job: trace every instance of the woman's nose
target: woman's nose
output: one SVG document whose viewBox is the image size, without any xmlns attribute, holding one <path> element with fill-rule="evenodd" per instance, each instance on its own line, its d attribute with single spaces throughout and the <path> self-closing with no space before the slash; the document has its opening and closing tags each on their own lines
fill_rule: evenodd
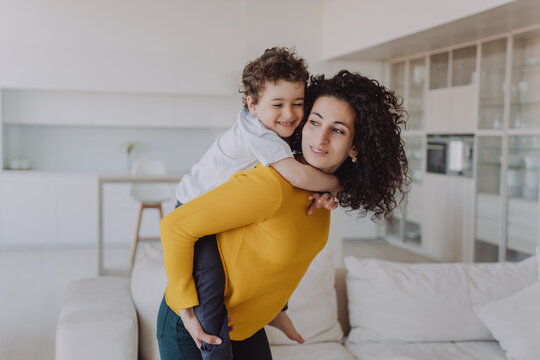
<svg viewBox="0 0 540 360">
<path fill-rule="evenodd" d="M 319 132 L 319 139 L 318 139 L 320 144 L 326 144 L 329 142 L 330 136 L 329 132 L 327 130 L 321 129 L 323 130 Z"/>
</svg>

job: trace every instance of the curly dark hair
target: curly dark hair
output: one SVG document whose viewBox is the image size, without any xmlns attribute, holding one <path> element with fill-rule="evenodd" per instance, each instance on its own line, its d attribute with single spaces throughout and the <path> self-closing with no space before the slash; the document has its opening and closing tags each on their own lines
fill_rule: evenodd
<svg viewBox="0 0 540 360">
<path fill-rule="evenodd" d="M 306 85 L 309 78 L 309 73 L 307 69 L 306 61 L 302 58 L 296 55 L 294 49 L 289 49 L 285 47 L 274 47 L 267 50 L 258 58 L 250 62 L 244 67 L 242 77 L 242 86 L 239 92 L 242 93 L 242 101 L 245 108 L 247 108 L 247 96 L 251 96 L 256 105 L 263 90 L 267 81 L 274 82 L 281 80 L 302 83 Z"/>
<path fill-rule="evenodd" d="M 332 78 L 326 79 L 324 75 L 312 76 L 306 92 L 305 107 L 305 114 L 302 125 L 298 127 L 291 141 L 291 145 L 297 153 L 301 153 L 301 132 L 316 99 L 322 96 L 328 96 L 348 103 L 355 112 L 353 147 L 358 153 L 356 164 L 349 158 L 334 172 L 345 189 L 336 196 L 340 205 L 351 210 L 359 210 L 360 216 L 364 216 L 371 211 L 373 219 L 388 218 L 392 212 L 405 198 L 410 186 L 411 180 L 408 174 L 408 164 L 401 132 L 406 125 L 406 113 L 402 106 L 403 99 L 374 80 L 357 73 L 342 70 Z"/>
</svg>

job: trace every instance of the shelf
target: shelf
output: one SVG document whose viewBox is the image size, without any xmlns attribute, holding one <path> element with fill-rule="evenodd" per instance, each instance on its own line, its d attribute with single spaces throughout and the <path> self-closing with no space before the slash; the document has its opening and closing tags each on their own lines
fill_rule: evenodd
<svg viewBox="0 0 540 360">
<path fill-rule="evenodd" d="M 479 107 L 484 108 L 502 108 L 504 107 L 504 103 L 493 103 L 495 104 L 489 103 L 481 103 L 480 102 Z"/>
<path fill-rule="evenodd" d="M 540 68 L 540 62 L 530 62 L 532 63 L 527 63 L 520 65 L 515 65 L 512 67 L 513 71 L 523 70 L 527 70 L 531 69 Z"/>
<path fill-rule="evenodd" d="M 481 165 L 485 165 L 489 166 L 500 167 L 502 166 L 501 162 L 497 162 L 493 161 L 494 162 L 484 161 L 478 161 L 478 164 Z"/>
<path fill-rule="evenodd" d="M 483 72 L 490 73 L 498 72 L 503 74 L 505 74 L 506 68 L 505 66 L 496 66 L 490 67 L 482 66 L 481 64 L 481 73 L 485 73 Z"/>
<path fill-rule="evenodd" d="M 540 100 L 536 100 L 532 101 L 528 101 L 516 102 L 512 102 L 511 105 L 512 107 L 521 106 L 535 106 L 533 105 L 539 106 L 540 104 Z"/>
</svg>

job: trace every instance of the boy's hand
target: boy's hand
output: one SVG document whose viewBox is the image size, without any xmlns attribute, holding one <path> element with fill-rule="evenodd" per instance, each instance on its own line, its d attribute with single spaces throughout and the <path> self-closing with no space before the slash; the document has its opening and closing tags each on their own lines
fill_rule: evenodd
<svg viewBox="0 0 540 360">
<path fill-rule="evenodd" d="M 312 215 L 315 210 L 323 207 L 329 210 L 333 210 L 338 207 L 338 203 L 336 199 L 334 194 L 330 193 L 313 193 L 308 199 L 312 201 L 307 211 L 307 215 Z"/>
<path fill-rule="evenodd" d="M 302 337 L 296 330 L 291 320 L 285 312 L 282 311 L 276 315 L 276 316 L 268 325 L 272 326 L 280 330 L 290 339 L 299 343 L 302 344 L 306 341 Z"/>
<path fill-rule="evenodd" d="M 191 336 L 195 342 L 197 347 L 200 349 L 203 341 L 211 345 L 219 345 L 223 342 L 219 337 L 213 336 L 205 333 L 200 324 L 200 323 L 193 310 L 193 308 L 188 308 L 186 309 L 180 309 L 179 312 L 184 326 Z"/>
</svg>

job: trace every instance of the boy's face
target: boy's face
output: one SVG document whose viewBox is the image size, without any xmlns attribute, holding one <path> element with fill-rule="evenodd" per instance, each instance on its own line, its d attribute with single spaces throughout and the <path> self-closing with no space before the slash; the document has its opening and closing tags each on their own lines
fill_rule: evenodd
<svg viewBox="0 0 540 360">
<path fill-rule="evenodd" d="M 287 138 L 291 136 L 296 128 L 300 123 L 304 114 L 304 95 L 305 87 L 303 83 L 299 83 L 282 80 L 275 82 L 267 82 L 257 104 L 253 103 L 253 99 L 249 96 L 247 98 L 247 103 L 249 111 L 260 120 L 263 125 L 268 129 L 275 132 L 282 138 Z"/>
</svg>

